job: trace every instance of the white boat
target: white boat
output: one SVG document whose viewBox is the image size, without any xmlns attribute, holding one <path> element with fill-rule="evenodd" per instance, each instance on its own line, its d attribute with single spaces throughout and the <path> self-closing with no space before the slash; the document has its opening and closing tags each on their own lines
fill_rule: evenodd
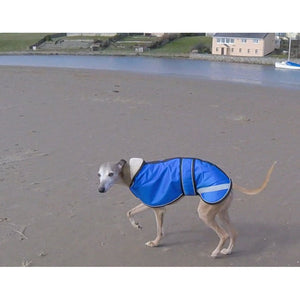
<svg viewBox="0 0 300 300">
<path fill-rule="evenodd" d="M 300 64 L 295 63 L 290 61 L 284 61 L 282 62 L 276 62 L 275 65 L 276 68 L 289 69 L 300 70 Z"/>
<path fill-rule="evenodd" d="M 275 66 L 276 68 L 289 69 L 300 70 L 300 64 L 295 63 L 290 61 L 290 57 L 291 43 L 291 37 L 289 40 L 289 44 L 288 59 L 287 61 L 277 62 L 275 62 Z"/>
</svg>

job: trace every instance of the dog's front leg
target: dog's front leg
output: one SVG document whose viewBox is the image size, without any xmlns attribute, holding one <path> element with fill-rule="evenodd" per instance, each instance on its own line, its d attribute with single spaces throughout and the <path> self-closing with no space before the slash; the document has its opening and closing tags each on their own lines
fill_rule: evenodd
<svg viewBox="0 0 300 300">
<path fill-rule="evenodd" d="M 154 247 L 158 246 L 159 242 L 161 239 L 163 235 L 163 227 L 162 229 L 163 223 L 163 219 L 165 211 L 165 208 L 163 207 L 159 208 L 153 208 L 155 214 L 156 220 L 157 230 L 157 234 L 156 238 L 152 241 L 147 242 L 146 245 L 150 247 Z"/>
<path fill-rule="evenodd" d="M 129 219 L 129 220 L 133 227 L 137 228 L 138 229 L 142 229 L 142 227 L 134 220 L 133 216 L 138 213 L 143 211 L 149 208 L 149 207 L 145 205 L 143 203 L 135 207 L 127 212 L 127 216 Z"/>
</svg>

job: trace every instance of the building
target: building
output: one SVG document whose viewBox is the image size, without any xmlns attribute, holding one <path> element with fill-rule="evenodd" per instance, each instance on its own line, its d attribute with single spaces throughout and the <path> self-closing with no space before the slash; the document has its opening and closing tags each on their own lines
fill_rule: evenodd
<svg viewBox="0 0 300 300">
<path fill-rule="evenodd" d="M 275 47 L 275 33 L 215 33 L 213 37 L 212 46 L 212 54 L 218 55 L 239 56 L 251 56 L 262 57 L 274 51 Z"/>
<path fill-rule="evenodd" d="M 300 33 L 293 32 L 292 34 L 292 32 L 288 32 L 287 34 L 286 32 L 286 37 L 287 37 L 293 40 L 299 40 L 300 38 Z"/>
<path fill-rule="evenodd" d="M 300 39 L 296 40 L 292 40 L 291 43 L 291 50 L 290 54 L 291 58 L 300 58 Z"/>
</svg>

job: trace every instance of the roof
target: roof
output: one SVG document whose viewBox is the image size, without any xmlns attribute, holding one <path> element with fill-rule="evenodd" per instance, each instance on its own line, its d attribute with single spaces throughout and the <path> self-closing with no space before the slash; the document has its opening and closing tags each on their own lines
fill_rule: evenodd
<svg viewBox="0 0 300 300">
<path fill-rule="evenodd" d="M 221 37 L 238 38 L 251 38 L 264 39 L 267 35 L 269 33 L 216 33 L 215 32 L 214 37 Z"/>
</svg>

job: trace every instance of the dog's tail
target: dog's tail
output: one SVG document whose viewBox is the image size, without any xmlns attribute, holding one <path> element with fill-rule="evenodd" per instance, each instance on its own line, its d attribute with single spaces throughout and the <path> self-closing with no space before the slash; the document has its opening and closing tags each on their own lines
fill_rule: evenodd
<svg viewBox="0 0 300 300">
<path fill-rule="evenodd" d="M 235 189 L 247 195 L 255 195 L 263 191 L 266 187 L 269 181 L 270 177 L 272 173 L 276 163 L 278 162 L 276 160 L 272 165 L 268 171 L 265 179 L 263 183 L 259 188 L 255 189 L 247 189 L 238 185 L 234 183 L 233 184 L 233 189 Z"/>
</svg>

